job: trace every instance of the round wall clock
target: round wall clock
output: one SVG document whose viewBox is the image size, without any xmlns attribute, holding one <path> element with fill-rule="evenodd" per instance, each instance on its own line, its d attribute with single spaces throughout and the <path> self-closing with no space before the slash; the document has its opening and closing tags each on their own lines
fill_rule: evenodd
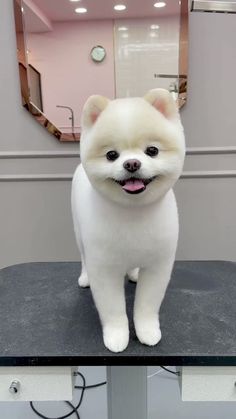
<svg viewBox="0 0 236 419">
<path fill-rule="evenodd" d="M 104 59 L 106 55 L 106 53 L 105 48 L 99 45 L 93 47 L 90 53 L 92 60 L 96 62 L 102 62 Z"/>
</svg>

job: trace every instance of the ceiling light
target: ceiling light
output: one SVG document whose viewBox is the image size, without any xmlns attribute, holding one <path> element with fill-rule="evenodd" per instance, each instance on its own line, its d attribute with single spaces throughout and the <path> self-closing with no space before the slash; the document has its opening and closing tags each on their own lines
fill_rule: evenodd
<svg viewBox="0 0 236 419">
<path fill-rule="evenodd" d="M 77 2 L 81 0 L 79 0 L 69 0 L 72 2 Z"/>
<path fill-rule="evenodd" d="M 154 24 L 149 27 L 153 30 L 159 29 L 159 25 L 156 25 Z"/>
<path fill-rule="evenodd" d="M 166 5 L 166 3 L 164 2 L 158 2 L 154 4 L 154 7 L 159 8 L 165 7 Z"/>
<path fill-rule="evenodd" d="M 80 13 L 80 14 L 88 12 L 87 11 L 87 9 L 82 7 L 80 8 L 76 8 L 75 11 L 76 13 Z"/>
<path fill-rule="evenodd" d="M 126 9 L 126 6 L 122 4 L 119 4 L 114 6 L 114 10 L 118 11 L 122 11 Z"/>
<path fill-rule="evenodd" d="M 126 27 L 122 26 L 118 28 L 118 31 L 126 31 L 129 29 Z"/>
</svg>

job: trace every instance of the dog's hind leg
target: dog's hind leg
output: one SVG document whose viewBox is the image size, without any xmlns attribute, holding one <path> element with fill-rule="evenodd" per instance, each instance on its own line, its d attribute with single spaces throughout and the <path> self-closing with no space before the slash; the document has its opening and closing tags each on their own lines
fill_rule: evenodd
<svg viewBox="0 0 236 419">
<path fill-rule="evenodd" d="M 128 277 L 130 281 L 136 283 L 138 280 L 139 272 L 139 268 L 134 268 L 136 269 L 129 270 L 127 273 Z"/>
<path fill-rule="evenodd" d="M 80 247 L 81 257 L 81 264 L 82 266 L 81 273 L 78 279 L 78 283 L 80 287 L 85 288 L 90 286 L 86 268 L 85 263 L 84 255 Z"/>
</svg>

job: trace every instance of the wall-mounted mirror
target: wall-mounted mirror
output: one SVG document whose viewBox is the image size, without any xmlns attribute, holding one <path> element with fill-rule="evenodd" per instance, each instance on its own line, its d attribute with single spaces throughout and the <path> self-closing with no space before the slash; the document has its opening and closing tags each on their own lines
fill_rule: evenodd
<svg viewBox="0 0 236 419">
<path fill-rule="evenodd" d="M 125 0 L 115 8 L 118 2 L 106 0 L 19 0 L 14 1 L 18 56 L 23 106 L 28 109 L 36 120 L 61 141 L 80 141 L 80 118 L 83 105 L 90 94 L 100 94 L 111 98 L 144 95 L 150 88 L 161 87 L 169 89 L 181 107 L 186 102 L 187 92 L 188 6 L 188 0 L 165 0 L 165 2 L 152 0 Z"/>
</svg>

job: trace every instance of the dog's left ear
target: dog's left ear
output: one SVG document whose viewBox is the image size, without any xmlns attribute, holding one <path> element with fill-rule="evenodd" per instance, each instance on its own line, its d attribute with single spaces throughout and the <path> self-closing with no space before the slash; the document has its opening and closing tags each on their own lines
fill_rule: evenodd
<svg viewBox="0 0 236 419">
<path fill-rule="evenodd" d="M 174 119 L 179 118 L 179 114 L 177 105 L 173 98 L 171 94 L 168 90 L 160 88 L 156 88 L 158 89 L 153 89 L 148 92 L 144 97 L 144 99 L 150 103 L 153 106 L 168 119 Z"/>
<path fill-rule="evenodd" d="M 99 116 L 102 112 L 107 106 L 109 102 L 109 99 L 103 96 L 98 95 L 94 95 L 89 97 L 84 106 L 82 113 L 82 118 L 81 122 L 82 128 L 89 128 L 94 125 Z"/>
</svg>

